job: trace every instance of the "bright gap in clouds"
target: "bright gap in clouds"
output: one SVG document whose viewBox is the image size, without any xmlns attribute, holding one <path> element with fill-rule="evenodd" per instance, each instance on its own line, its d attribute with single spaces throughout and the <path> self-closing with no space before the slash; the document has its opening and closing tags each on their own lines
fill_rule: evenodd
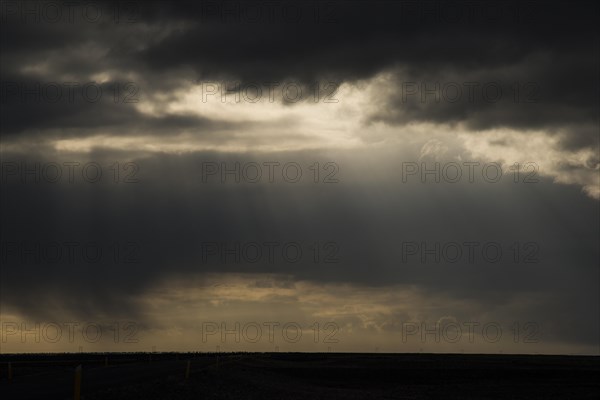
<svg viewBox="0 0 600 400">
<path fill-rule="evenodd" d="M 51 146 L 60 153 L 88 153 L 98 149 L 111 150 L 129 150 L 144 154 L 165 153 L 177 154 L 204 151 L 239 153 L 271 153 L 308 150 L 345 150 L 351 152 L 359 152 L 359 156 L 378 157 L 379 152 L 399 148 L 406 155 L 406 147 L 422 149 L 433 137 L 451 150 L 439 155 L 439 160 L 480 160 L 484 162 L 499 162 L 506 171 L 515 163 L 536 162 L 540 176 L 550 177 L 558 183 L 579 185 L 591 197 L 600 199 L 600 184 L 597 178 L 599 168 L 593 148 L 571 150 L 560 147 L 560 141 L 564 135 L 533 129 L 497 128 L 475 131 L 470 129 L 462 122 L 447 124 L 408 120 L 399 125 L 373 121 L 372 117 L 398 90 L 398 76 L 387 71 L 367 80 L 341 84 L 335 93 L 325 92 L 314 102 L 314 88 L 303 87 L 303 100 L 289 104 L 282 103 L 284 83 L 271 89 L 264 88 L 257 102 L 246 101 L 256 97 L 256 85 L 246 84 L 247 91 L 224 93 L 226 86 L 233 87 L 232 83 L 199 83 L 178 91 L 170 96 L 157 94 L 134 105 L 143 115 L 153 118 L 176 116 L 195 117 L 217 123 L 179 128 L 177 133 L 159 134 L 140 132 L 136 135 L 126 134 L 100 133 L 82 137 L 52 139 Z M 12 143 L 2 143 L 4 151 L 13 148 Z M 420 156 L 416 152 L 413 158 L 404 161 L 416 161 Z"/>
</svg>

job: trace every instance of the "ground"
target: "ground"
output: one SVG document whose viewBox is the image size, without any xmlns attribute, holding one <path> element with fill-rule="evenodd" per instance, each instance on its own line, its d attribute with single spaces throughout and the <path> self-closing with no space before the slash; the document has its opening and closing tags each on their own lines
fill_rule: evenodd
<svg viewBox="0 0 600 400">
<path fill-rule="evenodd" d="M 184 400 L 189 399 L 311 399 L 507 399 L 600 399 L 600 357 L 570 356 L 550 356 L 395 354 L 342 354 L 338 353 L 314 354 L 293 353 L 179 354 L 173 353 L 135 354 L 0 355 L 0 392 L 21 399 L 73 399 L 74 368 L 81 363 L 83 371 L 81 398 L 85 400 L 110 399 Z M 14 377 L 9 382 L 7 366 L 10 360 Z M 185 377 L 188 359 L 190 363 L 189 379 Z"/>
</svg>

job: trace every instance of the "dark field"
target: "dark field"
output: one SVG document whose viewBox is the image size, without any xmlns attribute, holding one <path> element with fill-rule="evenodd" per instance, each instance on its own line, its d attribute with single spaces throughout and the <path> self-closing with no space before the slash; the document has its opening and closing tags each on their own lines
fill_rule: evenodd
<svg viewBox="0 0 600 400">
<path fill-rule="evenodd" d="M 0 391 L 2 399 L 73 399 L 75 365 L 83 365 L 81 399 L 98 399 L 382 399 L 600 399 L 600 357 L 575 356 L 384 354 L 229 353 L 220 355 L 203 353 L 187 354 L 166 353 L 154 354 L 95 354 L 17 355 L 0 355 Z M 8 361 L 12 366 L 12 380 L 8 381 Z M 185 377 L 188 359 L 190 363 L 189 379 Z"/>
</svg>

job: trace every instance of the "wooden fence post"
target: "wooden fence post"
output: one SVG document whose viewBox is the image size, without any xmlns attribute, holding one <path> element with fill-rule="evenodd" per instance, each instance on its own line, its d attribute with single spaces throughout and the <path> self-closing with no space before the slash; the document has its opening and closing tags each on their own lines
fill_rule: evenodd
<svg viewBox="0 0 600 400">
<path fill-rule="evenodd" d="M 82 369 L 82 365 L 80 365 L 75 368 L 74 394 L 74 400 L 80 400 L 81 390 Z"/>
</svg>

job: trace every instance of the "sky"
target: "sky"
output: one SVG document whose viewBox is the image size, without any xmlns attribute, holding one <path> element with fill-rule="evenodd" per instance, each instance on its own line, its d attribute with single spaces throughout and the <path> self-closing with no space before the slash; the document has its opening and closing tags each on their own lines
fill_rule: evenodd
<svg viewBox="0 0 600 400">
<path fill-rule="evenodd" d="M 599 90 L 600 58 L 597 2 L 272 1 L 124 2 L 0 1 L 0 214 L 0 352 L 149 351 L 277 351 L 600 354 L 599 258 L 600 218 Z"/>
</svg>

